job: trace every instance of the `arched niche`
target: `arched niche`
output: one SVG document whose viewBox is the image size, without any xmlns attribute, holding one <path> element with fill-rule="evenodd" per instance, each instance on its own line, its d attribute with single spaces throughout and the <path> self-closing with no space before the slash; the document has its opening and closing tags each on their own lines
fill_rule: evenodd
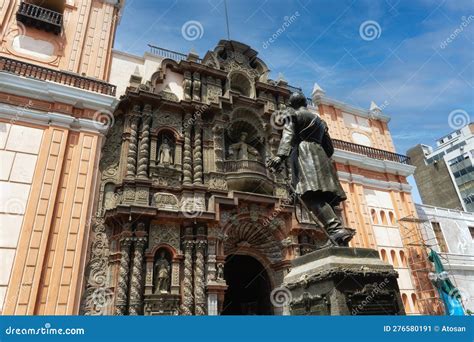
<svg viewBox="0 0 474 342">
<path fill-rule="evenodd" d="M 150 251 L 146 253 L 146 268 L 145 291 L 145 295 L 158 295 L 167 293 L 170 294 L 179 294 L 179 290 L 180 258 L 176 250 L 171 246 L 165 243 L 161 243 L 153 247 Z M 158 281 L 160 267 L 166 266 L 167 264 L 169 267 L 169 275 L 167 287 L 166 286 L 168 292 L 161 291 L 157 286 L 157 279 Z"/>
<path fill-rule="evenodd" d="M 167 248 L 161 247 L 156 250 L 153 260 L 153 294 L 166 294 L 171 292 L 172 265 L 172 256 L 170 252 Z"/>
<path fill-rule="evenodd" d="M 240 95 L 245 96 L 251 98 L 255 98 L 255 91 L 253 82 L 250 79 L 246 73 L 239 71 L 233 71 L 228 76 L 228 84 L 227 89 L 229 89 L 240 94 Z"/>
</svg>

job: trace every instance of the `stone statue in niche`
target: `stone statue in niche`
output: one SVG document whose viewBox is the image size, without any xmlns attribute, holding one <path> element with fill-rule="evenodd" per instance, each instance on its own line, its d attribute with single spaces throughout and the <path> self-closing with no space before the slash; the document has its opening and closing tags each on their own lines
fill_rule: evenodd
<svg viewBox="0 0 474 342">
<path fill-rule="evenodd" d="M 172 150 L 173 150 L 168 138 L 164 136 L 162 144 L 160 146 L 158 154 L 158 158 L 159 164 L 166 165 L 170 165 L 174 163 L 173 159 Z"/>
<path fill-rule="evenodd" d="M 224 281 L 224 264 L 222 263 L 218 263 L 217 266 L 216 281 Z"/>
<path fill-rule="evenodd" d="M 245 142 L 248 135 L 248 132 L 242 132 L 240 138 L 239 142 L 231 145 L 229 151 L 230 155 L 236 160 L 252 160 L 257 161 L 261 160 L 260 155 L 257 149 L 250 145 Z"/>
<path fill-rule="evenodd" d="M 164 250 L 160 250 L 159 258 L 155 262 L 154 266 L 155 282 L 155 294 L 168 293 L 170 284 L 171 274 L 171 269 L 170 262 L 166 258 L 166 253 Z"/>
</svg>

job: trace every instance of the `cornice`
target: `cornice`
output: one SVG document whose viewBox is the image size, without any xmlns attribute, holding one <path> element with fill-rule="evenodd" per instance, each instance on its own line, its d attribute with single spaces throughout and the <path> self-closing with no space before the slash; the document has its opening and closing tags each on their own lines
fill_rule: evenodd
<svg viewBox="0 0 474 342">
<path fill-rule="evenodd" d="M 99 122 L 88 119 L 80 119 L 69 115 L 52 112 L 44 112 L 31 109 L 24 107 L 14 106 L 0 103 L 0 119 L 4 119 L 12 122 L 21 122 L 44 126 L 54 126 L 61 127 L 77 131 L 105 134 L 108 128 L 107 126 Z"/>
<path fill-rule="evenodd" d="M 77 108 L 84 108 L 94 110 L 106 110 L 113 112 L 118 102 L 116 98 L 112 96 L 89 91 L 82 89 L 57 83 L 30 78 L 16 75 L 6 72 L 0 72 L 0 83 L 3 92 L 20 96 L 28 96 L 33 98 L 50 102 L 57 102 L 71 105 Z"/>
<path fill-rule="evenodd" d="M 360 168 L 374 171 L 383 172 L 402 176 L 407 177 L 413 174 L 416 168 L 415 166 L 400 163 L 392 161 L 375 159 L 364 155 L 346 151 L 342 150 L 336 149 L 334 153 L 333 158 L 336 162 L 346 165 L 356 166 Z"/>
</svg>

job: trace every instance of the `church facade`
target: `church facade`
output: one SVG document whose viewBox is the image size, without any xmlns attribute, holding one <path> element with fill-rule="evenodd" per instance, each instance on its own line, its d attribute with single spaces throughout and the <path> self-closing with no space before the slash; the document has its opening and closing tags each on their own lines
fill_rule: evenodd
<svg viewBox="0 0 474 342">
<path fill-rule="evenodd" d="M 266 159 L 275 155 L 285 120 L 279 114 L 293 91 L 300 91 L 281 79 L 276 81 L 269 78 L 269 69 L 252 48 L 242 43 L 223 40 L 202 58 L 193 53 L 186 55 L 154 47 L 143 58 L 115 51 L 112 61 L 110 82 L 116 84 L 120 101 L 103 147 L 99 166 L 98 195 L 92 219 L 90 245 L 81 310 L 82 314 L 153 315 L 284 314 L 284 306 L 278 304 L 278 296 L 286 295 L 283 280 L 295 258 L 315 250 L 326 241 L 324 234 L 294 202 L 286 186 L 287 174 L 271 175 L 264 164 Z M 377 249 L 383 260 L 393 265 L 399 274 L 399 284 L 406 313 L 435 313 L 439 301 L 424 271 L 429 267 L 416 225 L 407 221 L 402 228 L 398 221 L 416 214 L 406 177 L 414 171 L 406 156 L 396 154 L 387 125 L 389 119 L 374 102 L 367 111 L 329 98 L 321 87 L 315 84 L 309 108 L 327 122 L 336 150 L 333 158 L 343 187 L 349 198 L 338 209 L 347 226 L 358 231 L 350 246 Z"/>
</svg>

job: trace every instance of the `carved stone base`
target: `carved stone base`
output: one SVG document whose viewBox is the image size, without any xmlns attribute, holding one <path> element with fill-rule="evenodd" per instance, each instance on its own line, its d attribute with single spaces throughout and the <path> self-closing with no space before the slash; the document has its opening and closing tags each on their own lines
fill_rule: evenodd
<svg viewBox="0 0 474 342">
<path fill-rule="evenodd" d="M 380 260 L 377 250 L 361 248 L 332 247 L 310 253 L 301 257 L 296 258 L 292 263 L 292 270 L 284 277 L 284 285 L 291 293 L 290 300 L 286 308 L 290 315 L 405 315 L 397 282 L 398 275 L 392 266 Z"/>
<path fill-rule="evenodd" d="M 179 315 L 180 295 L 168 294 L 163 293 L 161 294 L 156 294 L 146 295 L 144 302 L 145 302 L 144 315 Z"/>
</svg>

